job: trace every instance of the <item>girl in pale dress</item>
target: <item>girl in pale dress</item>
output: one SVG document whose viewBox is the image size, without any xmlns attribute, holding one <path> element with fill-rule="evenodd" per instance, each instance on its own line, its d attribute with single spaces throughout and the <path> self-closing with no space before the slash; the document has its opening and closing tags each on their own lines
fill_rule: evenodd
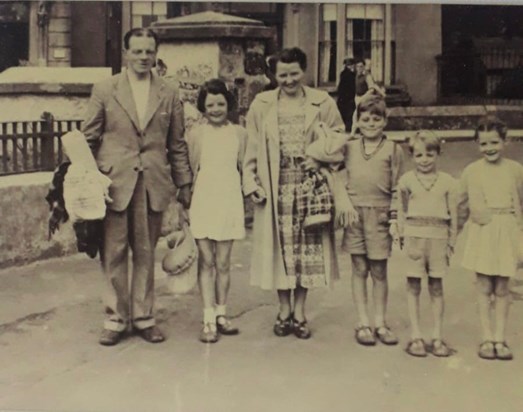
<svg viewBox="0 0 523 412">
<path fill-rule="evenodd" d="M 239 331 L 226 316 L 226 304 L 230 281 L 230 259 L 233 241 L 245 237 L 243 198 L 241 188 L 241 167 L 245 146 L 246 132 L 243 128 L 228 121 L 228 113 L 234 108 L 234 98 L 221 80 L 212 79 L 201 88 L 196 105 L 207 119 L 207 123 L 193 127 L 187 136 L 191 166 L 194 175 L 192 200 L 189 214 L 192 234 L 196 240 L 199 252 L 198 273 L 199 283 L 203 304 L 203 327 L 200 334 L 200 341 L 207 343 L 217 342 L 220 335 L 236 335 Z"/>
<path fill-rule="evenodd" d="M 478 305 L 483 337 L 478 353 L 481 358 L 509 360 L 514 357 L 505 339 L 505 326 L 507 321 L 510 302 L 509 279 L 515 276 L 518 262 L 518 249 L 522 231 L 523 167 L 520 163 L 507 159 L 502 156 L 506 143 L 507 130 L 505 125 L 496 118 L 489 117 L 482 120 L 476 130 L 476 138 L 482 158 L 466 167 L 461 177 L 459 211 L 459 227 L 468 218 L 468 230 L 462 266 L 477 273 Z M 495 328 L 493 334 L 491 324 L 491 309 L 493 305 Z"/>
</svg>

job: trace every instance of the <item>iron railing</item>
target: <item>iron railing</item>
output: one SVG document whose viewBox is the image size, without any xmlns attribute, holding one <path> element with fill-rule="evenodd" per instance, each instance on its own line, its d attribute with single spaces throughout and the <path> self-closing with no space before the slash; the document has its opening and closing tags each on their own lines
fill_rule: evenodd
<svg viewBox="0 0 523 412">
<path fill-rule="evenodd" d="M 63 152 L 61 138 L 65 133 L 80 128 L 82 120 L 55 120 L 50 113 L 44 112 L 40 120 L 32 121 L 22 121 L 0 122 L 0 175 L 7 175 L 43 171 L 51 171 L 63 161 Z"/>
<path fill-rule="evenodd" d="M 436 57 L 438 68 L 438 97 L 440 102 L 447 103 L 521 104 L 523 97 L 523 48 L 495 47 L 448 52 Z"/>
</svg>

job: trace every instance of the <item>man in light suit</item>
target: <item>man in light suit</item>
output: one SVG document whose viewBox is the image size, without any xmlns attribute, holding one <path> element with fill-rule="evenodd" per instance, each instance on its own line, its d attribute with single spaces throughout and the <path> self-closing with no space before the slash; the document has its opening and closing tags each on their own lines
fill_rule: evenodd
<svg viewBox="0 0 523 412">
<path fill-rule="evenodd" d="M 189 207 L 192 175 L 189 163 L 187 147 L 184 137 L 183 108 L 176 89 L 157 76 L 152 69 L 156 60 L 158 40 L 154 32 L 147 29 L 133 29 L 124 36 L 124 50 L 127 66 L 122 72 L 94 86 L 83 126 L 83 131 L 96 159 L 99 170 L 113 180 L 106 197 L 108 208 L 104 222 L 104 240 L 102 258 L 102 267 L 107 279 L 105 299 L 106 318 L 100 344 L 109 346 L 117 344 L 123 336 L 129 322 L 142 338 L 151 343 L 163 342 L 165 338 L 155 323 L 153 311 L 154 291 L 154 252 L 160 232 L 163 212 L 167 207 L 176 187 L 179 188 L 178 199 L 185 207 Z M 130 294 L 128 282 L 128 256 L 129 246 L 132 252 L 132 272 Z"/>
</svg>

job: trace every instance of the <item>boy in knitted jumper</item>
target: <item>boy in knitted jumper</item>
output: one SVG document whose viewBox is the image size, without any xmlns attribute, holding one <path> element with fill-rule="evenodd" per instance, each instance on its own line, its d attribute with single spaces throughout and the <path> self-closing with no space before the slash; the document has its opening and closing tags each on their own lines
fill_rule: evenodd
<svg viewBox="0 0 523 412">
<path fill-rule="evenodd" d="M 347 190 L 350 198 L 359 215 L 359 221 L 344 230 L 343 248 L 351 254 L 352 266 L 352 285 L 353 297 L 359 320 L 355 335 L 357 342 L 363 345 L 376 345 L 376 339 L 387 345 L 397 345 L 398 340 L 386 323 L 385 318 L 388 293 L 387 272 L 387 262 L 390 255 L 393 240 L 399 243 L 399 237 L 397 225 L 397 183 L 403 171 L 404 154 L 402 149 L 398 144 L 387 139 L 383 132 L 387 122 L 386 113 L 386 106 L 383 98 L 378 96 L 370 96 L 361 101 L 357 109 L 357 124 L 361 134 L 358 139 L 350 141 L 345 145 L 345 164 L 348 179 Z M 373 281 L 373 293 L 375 320 L 374 331 L 370 325 L 367 304 L 367 280 L 369 273 Z"/>
</svg>

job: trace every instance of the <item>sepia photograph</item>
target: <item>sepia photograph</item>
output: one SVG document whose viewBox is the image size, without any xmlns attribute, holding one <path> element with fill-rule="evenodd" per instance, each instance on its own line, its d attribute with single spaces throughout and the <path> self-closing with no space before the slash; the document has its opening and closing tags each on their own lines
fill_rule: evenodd
<svg viewBox="0 0 523 412">
<path fill-rule="evenodd" d="M 523 412 L 523 1 L 357 1 L 317 2 L 215 1 L 0 1 L 0 412 Z"/>
</svg>

